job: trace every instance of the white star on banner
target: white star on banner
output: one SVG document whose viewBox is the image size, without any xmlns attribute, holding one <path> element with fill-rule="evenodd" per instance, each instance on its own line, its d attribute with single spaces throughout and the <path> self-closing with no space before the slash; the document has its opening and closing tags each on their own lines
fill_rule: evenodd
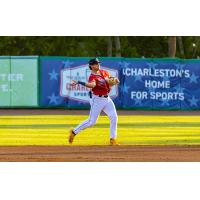
<svg viewBox="0 0 200 200">
<path fill-rule="evenodd" d="M 146 64 L 150 67 L 148 68 L 153 68 L 151 69 L 155 70 L 155 68 L 158 64 L 151 62 Z"/>
<path fill-rule="evenodd" d="M 179 64 L 175 64 L 176 68 L 180 70 L 184 70 L 183 69 L 185 66 L 185 64 L 183 64 L 177 63 Z"/>
<path fill-rule="evenodd" d="M 192 99 L 189 100 L 190 104 L 190 106 L 197 106 L 198 99 L 195 98 L 195 96 L 192 96 Z"/>
<path fill-rule="evenodd" d="M 179 83 L 178 85 L 173 88 L 177 91 L 176 92 L 184 93 L 182 92 L 186 89 L 182 87 L 181 86 Z"/>
<path fill-rule="evenodd" d="M 50 99 L 49 105 L 50 104 L 54 103 L 56 105 L 59 103 L 57 101 L 59 100 L 59 96 L 56 96 L 53 92 L 51 96 L 48 96 L 48 99 Z"/>
<path fill-rule="evenodd" d="M 127 68 L 130 64 L 131 63 L 125 62 L 124 63 L 124 67 Z"/>
<path fill-rule="evenodd" d="M 50 77 L 50 80 L 57 80 L 58 72 L 57 74 L 53 68 L 53 71 L 49 73 L 48 73 Z"/>
<path fill-rule="evenodd" d="M 64 63 L 64 68 L 67 68 L 69 67 L 74 63 L 69 61 L 71 60 L 65 60 L 67 61 L 62 61 L 63 65 Z"/>
<path fill-rule="evenodd" d="M 198 83 L 197 80 L 199 77 L 197 76 L 193 73 L 192 72 L 192 76 L 188 79 L 190 79 L 190 83 L 195 82 L 193 83 Z"/>
<path fill-rule="evenodd" d="M 137 99 L 136 97 L 135 102 L 135 104 L 141 105 L 142 103 L 141 104 L 142 100 L 141 99 Z"/>
<path fill-rule="evenodd" d="M 169 106 L 169 104 L 168 100 L 162 100 L 162 106 Z"/>
</svg>

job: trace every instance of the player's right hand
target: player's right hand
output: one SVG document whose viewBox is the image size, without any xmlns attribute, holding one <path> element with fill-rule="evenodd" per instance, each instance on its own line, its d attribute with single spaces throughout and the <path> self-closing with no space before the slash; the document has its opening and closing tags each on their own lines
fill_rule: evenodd
<svg viewBox="0 0 200 200">
<path fill-rule="evenodd" d="M 75 86 L 77 83 L 77 81 L 73 80 L 72 79 L 71 86 Z"/>
</svg>

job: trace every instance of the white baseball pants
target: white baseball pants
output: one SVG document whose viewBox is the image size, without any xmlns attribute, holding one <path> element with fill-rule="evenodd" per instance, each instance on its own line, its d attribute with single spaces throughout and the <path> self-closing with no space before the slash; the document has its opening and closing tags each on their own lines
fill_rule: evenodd
<svg viewBox="0 0 200 200">
<path fill-rule="evenodd" d="M 73 130 L 75 134 L 77 134 L 81 131 L 89 127 L 93 126 L 96 122 L 102 110 L 109 118 L 110 120 L 110 138 L 114 138 L 114 140 L 117 136 L 117 123 L 118 119 L 116 109 L 114 104 L 111 98 L 110 97 L 104 98 L 106 97 L 100 97 L 96 95 L 92 95 L 91 107 L 89 117 L 88 119 L 84 121 L 80 124 Z"/>
</svg>

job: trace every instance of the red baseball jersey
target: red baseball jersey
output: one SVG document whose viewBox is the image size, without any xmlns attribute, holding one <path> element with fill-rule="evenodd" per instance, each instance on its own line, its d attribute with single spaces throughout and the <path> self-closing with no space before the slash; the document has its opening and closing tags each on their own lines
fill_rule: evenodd
<svg viewBox="0 0 200 200">
<path fill-rule="evenodd" d="M 99 70 L 97 74 L 91 73 L 89 77 L 89 82 L 95 82 L 96 84 L 96 85 L 92 90 L 93 94 L 98 95 L 107 95 L 110 91 L 110 87 L 108 83 L 106 82 L 105 78 L 111 77 L 110 76 L 110 75 L 107 71 L 103 70 Z"/>
</svg>

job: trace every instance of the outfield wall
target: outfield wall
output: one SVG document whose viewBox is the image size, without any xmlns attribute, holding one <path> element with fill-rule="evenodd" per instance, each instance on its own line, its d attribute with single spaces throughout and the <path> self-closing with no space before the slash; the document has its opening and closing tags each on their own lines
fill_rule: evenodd
<svg viewBox="0 0 200 200">
<path fill-rule="evenodd" d="M 200 110 L 200 60 L 170 59 L 149 59 L 101 57 L 101 68 L 109 71 L 111 75 L 118 76 L 121 81 L 119 85 L 112 88 L 110 95 L 117 107 L 123 109 L 158 110 Z M 82 86 L 70 87 L 71 80 L 76 80 L 87 81 L 90 71 L 87 63 L 90 58 L 78 57 L 30 56 L 15 57 L 6 56 L 8 57 L 0 57 L 0 107 L 35 107 L 48 108 L 89 109 L 89 102 L 88 89 Z"/>
<path fill-rule="evenodd" d="M 38 90 L 39 86 L 38 81 L 38 56 L 6 56 L 4 57 L 0 57 L 0 107 L 38 107 Z"/>
</svg>

